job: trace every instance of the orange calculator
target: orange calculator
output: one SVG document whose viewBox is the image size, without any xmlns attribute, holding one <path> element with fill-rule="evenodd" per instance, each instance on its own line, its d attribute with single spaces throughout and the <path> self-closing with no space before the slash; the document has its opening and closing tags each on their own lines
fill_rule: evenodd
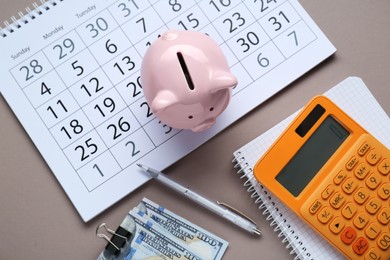
<svg viewBox="0 0 390 260">
<path fill-rule="evenodd" d="M 348 258 L 353 259 L 390 259 L 390 151 L 356 122 L 327 98 L 323 96 L 318 96 L 311 100 L 257 163 L 254 169 L 254 174 L 257 180 L 261 183 Z"/>
</svg>

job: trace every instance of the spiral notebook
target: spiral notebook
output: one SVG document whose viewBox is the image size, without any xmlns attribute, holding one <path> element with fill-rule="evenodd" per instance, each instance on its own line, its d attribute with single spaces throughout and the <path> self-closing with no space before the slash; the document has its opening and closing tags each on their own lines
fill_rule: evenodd
<svg viewBox="0 0 390 260">
<path fill-rule="evenodd" d="M 296 258 L 303 259 L 343 259 L 344 257 L 299 218 L 289 209 L 284 205 L 254 178 L 252 169 L 257 161 L 266 151 L 298 113 L 298 111 L 239 149 L 233 153 L 234 157 L 235 167 L 239 168 L 238 172 L 245 181 L 244 185 L 256 203 L 260 204 L 259 208 L 263 211 L 263 215 L 267 215 L 267 220 L 271 221 L 271 226 L 275 226 L 275 232 L 277 232 L 279 237 L 283 237 L 282 243 L 286 243 L 288 248 L 291 248 L 291 253 L 296 254 Z M 324 94 L 333 101 L 374 136 L 388 147 L 390 147 L 390 119 L 360 78 L 355 77 L 351 77 L 346 79 L 328 91 Z"/>
<path fill-rule="evenodd" d="M 135 163 L 139 160 L 162 170 L 184 156 L 335 52 L 333 46 L 296 0 L 268 1 L 263 7 L 255 1 L 205 1 L 109 0 L 101 1 L 51 0 L 35 6 L 34 10 L 28 9 L 26 15 L 21 14 L 19 19 L 12 17 L 13 23 L 0 31 L 0 70 L 2 77 L 0 88 L 2 94 L 41 153 L 84 221 L 89 220 L 150 179 L 139 172 Z M 208 34 L 220 45 L 226 56 L 232 71 L 239 80 L 239 84 L 234 88 L 231 101 L 226 111 L 218 118 L 215 126 L 201 133 L 172 129 L 160 121 L 151 113 L 142 93 L 139 71 L 143 55 L 150 44 L 169 28 L 197 30 Z"/>
</svg>

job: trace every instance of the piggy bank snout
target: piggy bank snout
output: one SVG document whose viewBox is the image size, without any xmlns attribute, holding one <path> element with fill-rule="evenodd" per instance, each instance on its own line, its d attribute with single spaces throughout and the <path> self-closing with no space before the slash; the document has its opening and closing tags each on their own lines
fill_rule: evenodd
<svg viewBox="0 0 390 260">
<path fill-rule="evenodd" d="M 191 129 L 192 131 L 197 132 L 203 131 L 209 128 L 215 124 L 216 120 L 215 118 L 209 118 L 207 119 L 200 124 L 196 126 Z"/>
</svg>

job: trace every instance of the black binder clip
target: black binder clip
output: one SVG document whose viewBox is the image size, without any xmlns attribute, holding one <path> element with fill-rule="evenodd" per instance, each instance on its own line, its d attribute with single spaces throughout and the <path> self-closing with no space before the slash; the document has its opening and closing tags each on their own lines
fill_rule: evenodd
<svg viewBox="0 0 390 260">
<path fill-rule="evenodd" d="M 102 223 L 97 227 L 96 231 L 96 235 L 98 238 L 102 238 L 106 240 L 108 243 L 105 248 L 108 251 L 113 255 L 118 255 L 121 250 L 125 245 L 127 241 L 131 236 L 131 232 L 128 231 L 120 226 L 119 225 L 116 231 L 111 230 L 107 227 L 106 223 Z M 112 236 L 110 240 L 105 234 L 99 232 L 100 228 L 105 228 L 106 232 L 112 234 Z"/>
</svg>

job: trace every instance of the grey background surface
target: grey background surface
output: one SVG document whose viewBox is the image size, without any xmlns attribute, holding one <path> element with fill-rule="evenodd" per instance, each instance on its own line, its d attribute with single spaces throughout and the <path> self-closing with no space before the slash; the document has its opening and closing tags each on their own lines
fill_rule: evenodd
<svg viewBox="0 0 390 260">
<path fill-rule="evenodd" d="M 274 232 L 242 186 L 243 182 L 236 173 L 231 162 L 233 152 L 301 107 L 313 96 L 324 92 L 350 75 L 361 77 L 387 113 L 390 114 L 390 29 L 390 0 L 369 1 L 365 0 L 321 1 L 302 0 L 301 3 L 318 25 L 337 48 L 336 54 L 306 74 L 268 101 L 261 105 L 206 143 L 167 169 L 167 173 L 185 185 L 207 196 L 233 205 L 253 218 L 259 225 L 263 232 L 262 237 L 257 239 L 245 232 L 152 181 L 140 188 L 88 223 L 83 222 L 52 173 L 2 96 L 0 100 L 0 259 L 95 259 L 105 245 L 104 241 L 95 237 L 95 229 L 102 221 L 114 228 L 120 223 L 130 208 L 136 205 L 145 196 L 157 202 L 226 239 L 230 243 L 224 259 L 289 259 L 293 258 Z M 0 0 L 0 21 L 11 21 L 10 17 L 32 5 L 32 0 Z"/>
</svg>

